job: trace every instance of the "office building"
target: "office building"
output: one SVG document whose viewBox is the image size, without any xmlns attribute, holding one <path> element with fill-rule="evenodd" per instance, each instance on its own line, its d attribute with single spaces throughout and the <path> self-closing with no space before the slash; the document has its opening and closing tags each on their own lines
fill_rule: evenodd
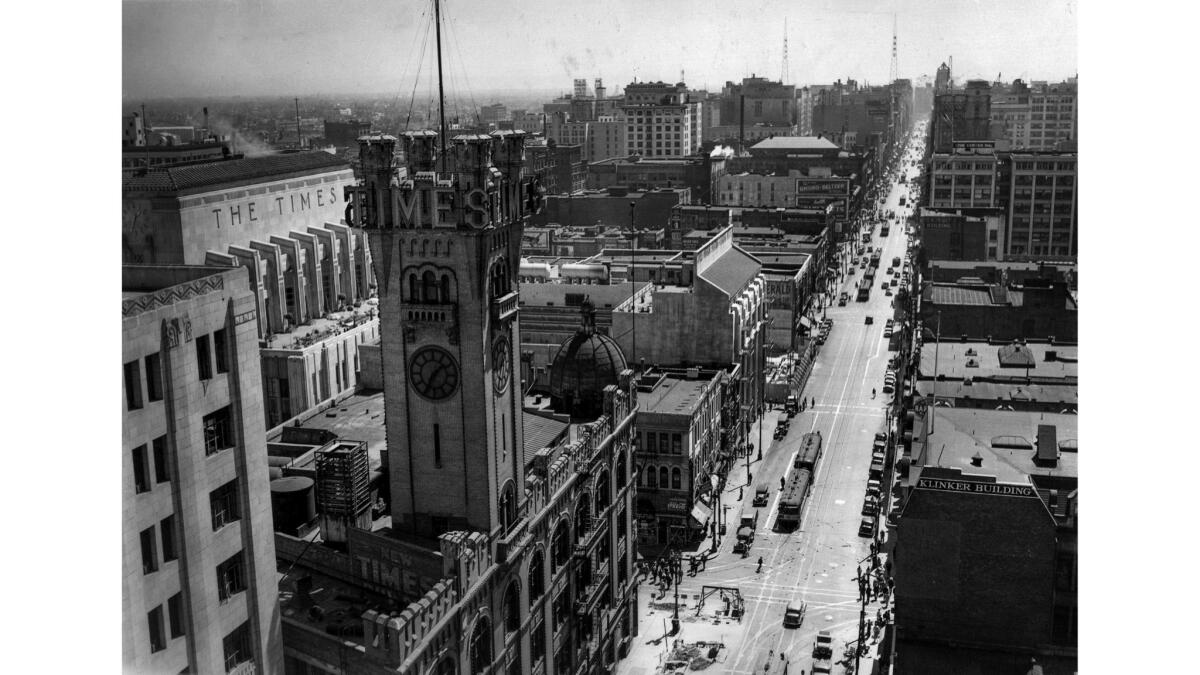
<svg viewBox="0 0 1200 675">
<path fill-rule="evenodd" d="M 1007 235 L 1004 245 L 1005 260 L 1056 261 L 1071 262 L 1078 256 L 1077 153 L 1027 153 L 1013 152 L 1008 157 L 1002 172 L 1002 191 L 1007 213 Z"/>
<path fill-rule="evenodd" d="M 643 83 L 634 82 L 626 87 L 624 101 L 621 106 L 626 125 L 626 155 L 639 155 L 650 159 L 679 158 L 694 154 L 699 150 L 701 137 L 700 102 L 692 100 L 685 84 Z"/>
<path fill-rule="evenodd" d="M 124 670 L 131 672 L 283 673 L 267 459 L 254 298 L 244 269 L 185 265 L 133 266 L 122 269 L 122 350 L 124 377 L 122 465 L 122 645 Z"/>
</svg>

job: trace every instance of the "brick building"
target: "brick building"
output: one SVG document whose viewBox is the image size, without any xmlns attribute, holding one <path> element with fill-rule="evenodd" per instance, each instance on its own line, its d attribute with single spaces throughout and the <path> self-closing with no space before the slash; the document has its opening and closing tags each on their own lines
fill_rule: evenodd
<svg viewBox="0 0 1200 675">
<path fill-rule="evenodd" d="M 1001 340 L 1054 338 L 1060 342 L 1075 343 L 1078 338 L 1077 306 L 1066 283 L 1039 279 L 1028 279 L 1023 284 L 949 283 L 929 283 L 924 286 L 921 307 L 921 318 L 926 331 L 932 332 L 940 325 L 941 336 L 965 336 L 977 339 L 991 338 Z"/>
</svg>

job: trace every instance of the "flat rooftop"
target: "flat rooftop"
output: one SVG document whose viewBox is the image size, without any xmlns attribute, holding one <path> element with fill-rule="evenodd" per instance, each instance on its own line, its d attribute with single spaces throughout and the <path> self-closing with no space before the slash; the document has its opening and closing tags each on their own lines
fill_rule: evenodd
<svg viewBox="0 0 1200 675">
<path fill-rule="evenodd" d="M 1078 381 L 1078 350 L 1076 346 L 1051 345 L 1044 343 L 1029 343 L 1021 346 L 1027 351 L 1033 365 L 1028 370 L 1023 367 L 1000 367 L 1000 350 L 1007 345 L 991 344 L 982 341 L 972 342 L 949 342 L 944 340 L 940 343 L 928 342 L 922 344 L 919 371 L 920 378 L 932 379 L 934 373 L 936 356 L 938 376 L 955 379 L 992 377 L 1024 379 L 1028 377 L 1064 379 L 1069 377 L 1072 382 Z M 1055 360 L 1048 361 L 1046 355 L 1049 351 L 1056 354 Z M 978 365 L 969 366 L 971 362 Z"/>
<path fill-rule="evenodd" d="M 824 138 L 808 136 L 781 136 L 763 140 L 749 148 L 752 150 L 792 150 L 819 151 L 840 150 L 839 146 Z"/>
<path fill-rule="evenodd" d="M 639 392 L 638 401 L 638 410 L 650 413 L 691 415 L 703 398 L 704 392 L 710 384 L 709 380 L 699 379 L 693 380 L 680 378 L 675 376 L 668 376 L 656 385 L 652 391 L 647 393 Z"/>
<path fill-rule="evenodd" d="M 965 408 L 932 408 L 935 417 L 934 432 L 925 436 L 927 451 L 924 464 L 928 466 L 954 467 L 962 469 L 964 473 L 993 475 L 1001 482 L 1027 482 L 1026 476 L 1078 477 L 1078 415 Z M 1060 449 L 1057 467 L 1040 467 L 1034 463 L 1039 425 L 1054 425 Z M 973 466 L 971 460 L 977 453 L 983 457 L 982 467 Z M 1067 451 L 1062 450 L 1072 442 L 1076 447 Z"/>
<path fill-rule="evenodd" d="M 284 618 L 304 624 L 321 632 L 330 632 L 349 642 L 360 645 L 364 644 L 361 615 L 369 609 L 385 612 L 394 613 L 404 609 L 382 595 L 374 593 L 363 586 L 349 584 L 300 565 L 293 567 L 291 562 L 281 558 L 277 560 L 278 584 L 280 612 Z M 297 581 L 303 578 L 311 578 L 311 588 L 306 594 L 298 591 Z"/>
<path fill-rule="evenodd" d="M 323 410 L 295 425 L 302 428 L 321 429 L 330 431 L 340 439 L 366 442 L 372 471 L 381 467 L 381 451 L 386 448 L 384 412 L 384 396 L 382 391 L 353 394 L 333 407 Z"/>
</svg>

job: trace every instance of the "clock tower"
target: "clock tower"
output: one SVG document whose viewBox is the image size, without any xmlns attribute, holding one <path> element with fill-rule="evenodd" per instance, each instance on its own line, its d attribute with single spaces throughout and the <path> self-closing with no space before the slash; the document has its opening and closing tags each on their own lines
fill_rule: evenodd
<svg viewBox="0 0 1200 675">
<path fill-rule="evenodd" d="M 366 230 L 379 284 L 388 476 L 393 530 L 433 537 L 450 530 L 504 531 L 516 520 L 524 490 L 522 403 L 518 365 L 519 330 L 517 280 L 522 230 L 528 213 L 540 207 L 541 193 L 535 180 L 520 180 L 524 156 L 524 131 L 455 136 L 439 153 L 436 132 L 420 131 L 401 134 L 402 166 L 396 165 L 396 137 L 376 134 L 359 138 L 362 182 L 347 191 L 347 222 Z"/>
</svg>

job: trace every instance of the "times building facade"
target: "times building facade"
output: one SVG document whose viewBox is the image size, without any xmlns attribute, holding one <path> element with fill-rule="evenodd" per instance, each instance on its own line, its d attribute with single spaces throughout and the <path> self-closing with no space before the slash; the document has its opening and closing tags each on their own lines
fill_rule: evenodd
<svg viewBox="0 0 1200 675">
<path fill-rule="evenodd" d="M 633 454 L 636 382 L 621 357 L 607 380 L 590 384 L 601 389 L 571 397 L 596 403 L 567 411 L 571 429 L 552 447 L 525 449 L 518 347 L 520 343 L 517 283 L 522 228 L 530 212 L 540 207 L 541 195 L 536 180 L 520 178 L 524 154 L 524 132 L 455 136 L 441 155 L 435 132 L 408 132 L 401 137 L 405 171 L 395 163 L 397 139 L 383 134 L 360 138 L 363 181 L 346 190 L 350 225 L 365 232 L 378 276 L 387 450 L 384 463 L 391 524 L 369 533 L 393 538 L 408 551 L 427 541 L 429 550 L 412 556 L 441 561 L 441 580 L 420 589 L 404 589 L 409 603 L 399 612 L 391 602 L 361 612 L 362 634 L 351 650 L 345 637 L 306 632 L 298 640 L 285 610 L 285 656 L 292 672 L 517 673 L 542 674 L 612 672 L 637 631 L 637 583 L 631 539 L 636 469 Z M 296 565 L 316 564 L 317 554 L 298 555 Z M 358 570 L 371 570 L 374 563 L 357 554 Z M 331 650 L 313 643 L 330 639 Z"/>
</svg>

